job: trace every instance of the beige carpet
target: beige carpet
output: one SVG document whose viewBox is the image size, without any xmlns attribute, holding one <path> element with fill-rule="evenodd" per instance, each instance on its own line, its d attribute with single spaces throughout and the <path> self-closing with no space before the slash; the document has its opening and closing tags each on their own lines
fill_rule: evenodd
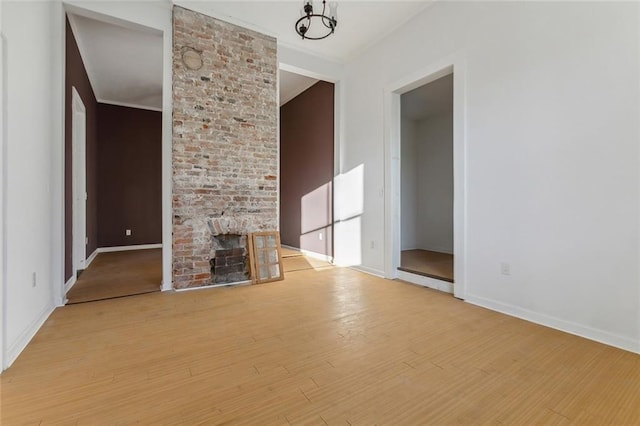
<svg viewBox="0 0 640 426">
<path fill-rule="evenodd" d="M 88 268 L 81 274 L 76 283 L 67 294 L 68 304 L 80 303 L 159 291 L 162 278 L 162 249 L 149 249 L 104 253 L 99 253 Z"/>
</svg>

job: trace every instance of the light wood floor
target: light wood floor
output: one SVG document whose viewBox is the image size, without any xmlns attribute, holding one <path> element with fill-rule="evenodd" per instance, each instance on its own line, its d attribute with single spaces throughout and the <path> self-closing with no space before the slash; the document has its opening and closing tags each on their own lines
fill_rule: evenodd
<svg viewBox="0 0 640 426">
<path fill-rule="evenodd" d="M 291 249 L 286 247 L 282 247 L 281 252 L 283 267 L 286 277 L 286 273 L 304 270 L 313 269 L 317 270 L 333 266 L 328 262 L 303 255 L 303 253 L 297 250 Z"/>
<path fill-rule="evenodd" d="M 116 252 L 100 253 L 80 276 L 75 284 L 67 294 L 68 304 L 79 303 L 160 291 L 162 276 L 162 249 L 150 249 L 146 250 L 136 250 Z"/>
<path fill-rule="evenodd" d="M 640 356 L 470 305 L 444 294 L 418 286 L 376 278 L 352 270 L 333 267 L 287 273 L 286 280 L 262 285 L 211 289 L 177 293 L 157 293 L 62 307 L 56 310 L 16 362 L 1 377 L 1 424 L 228 424 L 407 425 L 482 424 L 531 425 L 535 424 L 640 425 Z"/>
<path fill-rule="evenodd" d="M 449 254 L 419 249 L 407 250 L 401 252 L 401 265 L 398 269 L 404 271 L 413 273 L 433 278 L 439 279 L 453 283 L 454 281 L 454 270 L 453 255 Z"/>
</svg>

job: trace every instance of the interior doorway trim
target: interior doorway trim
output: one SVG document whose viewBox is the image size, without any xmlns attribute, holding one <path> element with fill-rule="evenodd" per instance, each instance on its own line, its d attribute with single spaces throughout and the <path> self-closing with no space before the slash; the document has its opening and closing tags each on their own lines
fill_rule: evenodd
<svg viewBox="0 0 640 426">
<path fill-rule="evenodd" d="M 60 56 L 56 58 L 59 62 L 60 101 L 61 113 L 59 151 L 59 157 L 55 167 L 60 177 L 64 176 L 64 101 L 65 70 L 64 66 L 65 50 L 65 28 L 66 12 L 104 22 L 136 29 L 153 29 L 161 31 L 163 35 L 162 90 L 162 230 L 162 276 L 161 291 L 173 291 L 172 244 L 172 154 L 173 132 L 172 108 L 173 42 L 172 2 L 167 2 L 146 10 L 144 14 L 139 13 L 138 6 L 121 2 L 86 2 L 79 6 L 62 1 L 59 5 L 60 20 L 57 30 L 61 45 Z M 64 201 L 62 187 L 57 195 L 61 215 L 59 219 L 62 245 L 61 249 L 55 248 L 54 252 L 62 252 L 55 260 L 62 268 L 60 273 L 62 297 L 58 298 L 58 306 L 64 305 Z"/>
<path fill-rule="evenodd" d="M 332 247 L 331 256 L 326 256 L 323 258 L 321 254 L 301 250 L 307 255 L 321 259 L 325 259 L 329 263 L 337 262 L 335 250 L 336 245 L 335 236 L 335 231 L 336 221 L 339 213 L 337 210 L 336 201 L 335 178 L 342 172 L 341 161 L 341 143 L 343 132 L 341 116 L 342 117 L 344 93 L 343 95 L 344 86 L 341 81 L 343 75 L 339 72 L 331 73 L 321 73 L 312 71 L 308 68 L 290 64 L 278 58 L 278 67 L 277 93 L 280 94 L 280 84 L 279 71 L 282 70 L 327 82 L 334 84 L 334 144 L 333 149 L 334 155 L 333 174 L 331 196 L 332 211 L 331 234 Z M 277 109 L 277 116 L 278 172 L 278 176 L 280 176 L 280 106 Z M 280 221 L 280 189 L 278 186 L 278 210 L 277 216 L 278 224 Z"/>
<path fill-rule="evenodd" d="M 86 177 L 86 108 L 76 88 L 72 86 L 72 192 L 73 196 L 72 201 L 73 205 L 72 212 L 72 268 L 74 277 L 77 277 L 77 272 L 85 268 L 86 258 L 86 202 L 87 198 Z"/>
<path fill-rule="evenodd" d="M 385 277 L 389 279 L 399 278 L 398 269 L 400 265 L 401 237 L 401 173 L 400 154 L 401 132 L 401 95 L 447 75 L 453 73 L 453 143 L 454 197 L 454 273 L 455 281 L 453 290 L 454 296 L 461 299 L 465 299 L 466 279 L 466 231 L 467 227 L 466 200 L 466 156 L 467 146 L 465 134 L 466 119 L 465 114 L 465 94 L 466 66 L 462 54 L 457 54 L 434 63 L 387 86 L 384 92 L 385 194 Z"/>
</svg>

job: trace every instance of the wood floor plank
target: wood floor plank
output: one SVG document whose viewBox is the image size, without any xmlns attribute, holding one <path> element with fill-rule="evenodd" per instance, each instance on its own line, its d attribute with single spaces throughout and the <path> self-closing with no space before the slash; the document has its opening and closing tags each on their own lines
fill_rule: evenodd
<svg viewBox="0 0 640 426">
<path fill-rule="evenodd" d="M 403 250 L 401 253 L 401 260 L 399 270 L 417 274 L 454 283 L 454 258 L 452 254 L 438 252 L 420 249 L 413 249 L 411 250 Z"/>
<path fill-rule="evenodd" d="M 55 311 L 13 366 L 0 376 L 1 403 L 0 424 L 212 424 L 337 425 L 384 424 L 405 425 L 428 424 L 640 424 L 640 356 L 465 303 L 443 293 L 413 285 L 381 279 L 348 269 L 330 267 L 288 272 L 284 281 L 260 285 L 171 293 L 158 293 L 63 307 Z"/>
<path fill-rule="evenodd" d="M 77 281 L 67 294 L 68 304 L 73 304 L 154 292 L 160 291 L 162 275 L 162 249 L 145 249 L 143 250 L 134 250 L 99 253 L 86 270 L 78 277 Z"/>
</svg>

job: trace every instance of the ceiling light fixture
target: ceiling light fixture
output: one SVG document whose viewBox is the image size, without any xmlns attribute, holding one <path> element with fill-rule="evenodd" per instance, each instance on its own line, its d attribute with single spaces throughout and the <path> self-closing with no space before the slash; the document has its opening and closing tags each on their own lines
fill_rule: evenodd
<svg viewBox="0 0 640 426">
<path fill-rule="evenodd" d="M 329 2 L 329 14 L 325 15 L 327 5 L 325 0 L 322 1 L 322 14 L 317 14 L 313 12 L 313 0 L 304 0 L 301 12 L 301 17 L 295 24 L 296 31 L 303 39 L 318 40 L 323 39 L 334 33 L 337 23 L 337 2 Z M 312 31 L 312 21 L 316 23 Z"/>
</svg>

